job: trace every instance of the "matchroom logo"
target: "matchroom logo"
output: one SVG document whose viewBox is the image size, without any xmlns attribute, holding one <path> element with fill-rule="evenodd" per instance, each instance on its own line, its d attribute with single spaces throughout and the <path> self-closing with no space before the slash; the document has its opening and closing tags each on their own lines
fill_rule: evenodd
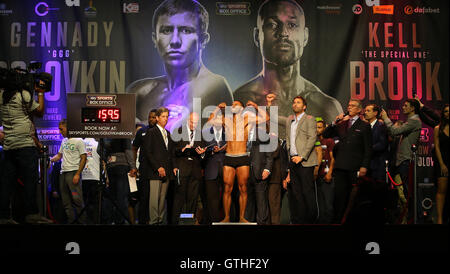
<svg viewBox="0 0 450 274">
<path fill-rule="evenodd" d="M 0 3 L 0 15 L 6 16 L 12 14 L 13 12 L 13 10 L 9 9 L 7 9 L 7 7 L 5 3 Z"/>
</svg>

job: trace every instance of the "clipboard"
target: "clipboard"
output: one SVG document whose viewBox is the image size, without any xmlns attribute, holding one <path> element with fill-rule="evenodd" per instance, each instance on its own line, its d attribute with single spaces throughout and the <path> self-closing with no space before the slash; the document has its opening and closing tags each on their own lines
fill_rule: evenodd
<svg viewBox="0 0 450 274">
<path fill-rule="evenodd" d="M 216 145 L 218 144 L 215 143 L 211 143 L 211 144 L 205 147 L 207 149 Z"/>
<path fill-rule="evenodd" d="M 223 146 L 218 146 L 218 145 L 217 143 L 213 143 L 205 147 L 207 151 L 208 150 L 211 148 L 213 149 L 214 146 L 217 146 L 219 147 L 217 148 L 221 149 L 226 145 Z"/>
<path fill-rule="evenodd" d="M 217 145 L 217 143 L 212 143 L 204 148 L 207 150 L 205 151 L 212 150 L 215 145 Z"/>
<path fill-rule="evenodd" d="M 135 192 L 138 190 L 137 187 L 136 181 L 136 177 L 131 177 L 128 172 L 127 176 L 128 174 L 128 180 L 130 189 L 130 193 Z"/>
</svg>

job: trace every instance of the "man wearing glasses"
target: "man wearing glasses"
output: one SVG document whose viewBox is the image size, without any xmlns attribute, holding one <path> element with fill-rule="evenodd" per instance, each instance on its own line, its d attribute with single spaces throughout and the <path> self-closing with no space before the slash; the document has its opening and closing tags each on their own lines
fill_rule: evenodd
<svg viewBox="0 0 450 274">
<path fill-rule="evenodd" d="M 334 150 L 335 162 L 334 174 L 335 178 L 334 223 L 341 223 L 345 222 L 344 214 L 350 210 L 349 206 L 350 195 L 355 185 L 356 187 L 358 178 L 366 176 L 370 164 L 372 145 L 372 137 L 370 124 L 362 120 L 359 116 L 363 108 L 360 100 L 351 99 L 348 105 L 346 114 L 342 113 L 336 117 L 335 121 L 324 130 L 323 135 L 324 138 L 332 138 L 336 137 L 340 140 L 336 145 Z"/>
</svg>

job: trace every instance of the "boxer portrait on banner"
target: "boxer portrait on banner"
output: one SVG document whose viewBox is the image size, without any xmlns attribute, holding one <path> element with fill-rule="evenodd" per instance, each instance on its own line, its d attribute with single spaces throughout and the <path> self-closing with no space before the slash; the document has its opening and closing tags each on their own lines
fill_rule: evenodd
<svg viewBox="0 0 450 274">
<path fill-rule="evenodd" d="M 152 78 L 140 79 L 130 84 L 126 91 L 130 93 L 136 93 L 136 120 L 145 121 L 148 109 L 164 106 L 170 110 L 169 121 L 166 127 L 169 131 L 180 125 L 181 122 L 187 118 L 193 107 L 193 98 L 201 98 L 201 104 L 202 108 L 209 105 L 217 105 L 222 102 L 232 104 L 232 92 L 225 78 L 208 70 L 202 62 L 202 51 L 210 40 L 210 36 L 208 32 L 209 16 L 205 8 L 195 0 L 165 0 L 155 11 L 153 17 L 153 27 L 152 38 L 154 45 L 163 61 L 166 75 Z"/>
<path fill-rule="evenodd" d="M 276 99 L 271 105 L 278 106 L 279 122 L 279 134 L 283 137 L 287 118 L 291 113 L 291 101 L 296 96 L 301 96 L 308 101 L 308 114 L 322 118 L 330 123 L 338 114 L 343 112 L 340 104 L 336 99 L 325 94 L 315 85 L 303 77 L 300 73 L 300 60 L 303 54 L 304 47 L 308 45 L 309 31 L 305 24 L 305 17 L 302 7 L 293 0 L 269 0 L 262 3 L 258 11 L 257 24 L 254 30 L 254 40 L 261 53 L 263 61 L 263 67 L 260 73 L 233 92 L 234 99 L 246 102 L 250 100 L 259 105 L 265 105 L 265 96 L 269 93 L 276 93 Z"/>
</svg>

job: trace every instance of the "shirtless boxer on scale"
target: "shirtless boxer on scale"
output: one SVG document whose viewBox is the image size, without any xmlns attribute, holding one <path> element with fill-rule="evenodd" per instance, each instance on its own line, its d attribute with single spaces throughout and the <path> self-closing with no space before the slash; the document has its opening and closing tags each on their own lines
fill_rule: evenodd
<svg viewBox="0 0 450 274">
<path fill-rule="evenodd" d="M 227 113 L 224 118 L 225 122 L 225 134 L 227 145 L 223 170 L 224 189 L 223 200 L 223 205 L 225 213 L 225 218 L 220 222 L 225 223 L 230 222 L 231 195 L 236 175 L 239 188 L 239 213 L 240 217 L 239 222 L 244 223 L 249 223 L 244 217 L 247 202 L 247 182 L 249 177 L 250 167 L 249 155 L 247 151 L 247 143 L 251 129 L 258 124 L 266 123 L 269 119 L 269 115 L 265 110 L 260 108 L 252 101 L 248 101 L 246 111 L 250 108 L 254 108 L 257 115 L 252 115 L 248 112 L 244 112 L 244 107 L 242 102 L 238 101 L 234 101 L 231 107 L 232 116 Z M 221 114 L 226 107 L 226 103 L 221 103 L 211 116 L 210 121 L 215 120 L 216 116 Z"/>
</svg>

